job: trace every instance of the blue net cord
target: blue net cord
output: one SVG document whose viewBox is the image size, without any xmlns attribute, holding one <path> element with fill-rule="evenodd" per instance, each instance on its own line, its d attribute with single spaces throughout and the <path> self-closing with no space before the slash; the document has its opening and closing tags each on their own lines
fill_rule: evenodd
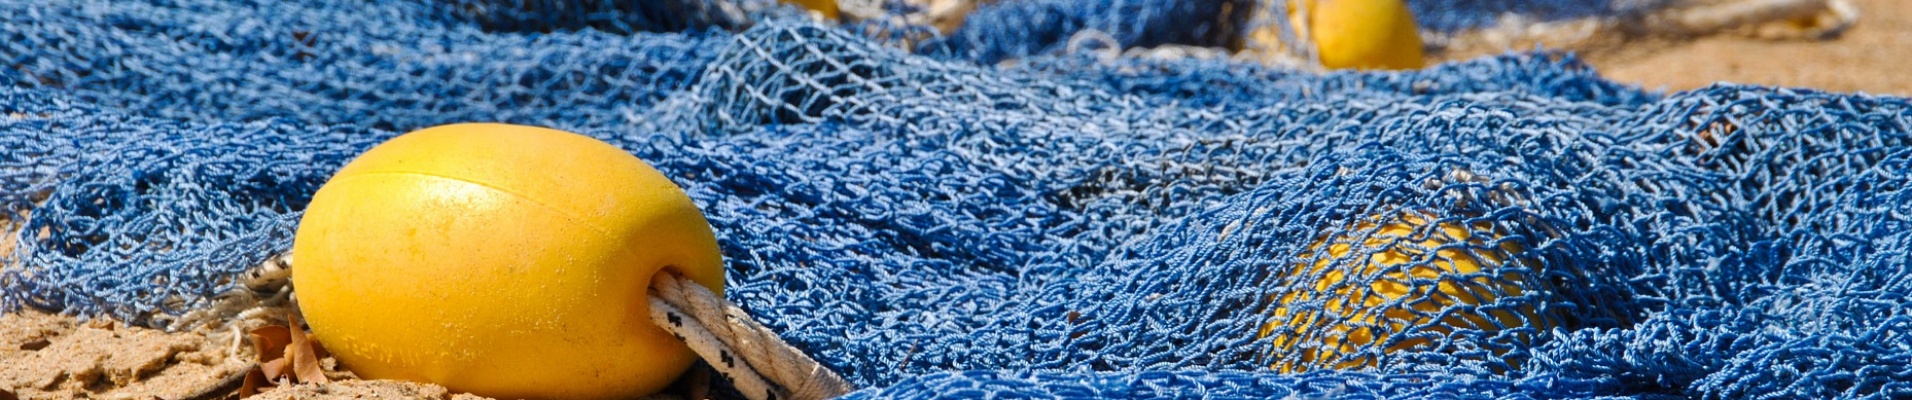
<svg viewBox="0 0 1912 400">
<path fill-rule="evenodd" d="M 1121 48 L 1145 48 L 1166 45 L 1186 45 L 1240 49 L 1272 44 L 1254 42 L 1251 32 L 1271 28 L 1295 32 L 1286 18 L 1257 17 L 1257 13 L 1274 14 L 1274 10 L 1295 8 L 1294 0 L 1108 1 L 1046 0 L 986 2 L 964 18 L 964 24 L 942 40 L 932 41 L 918 49 L 927 53 L 990 64 L 1064 52 L 1071 37 L 1090 31 L 1103 33 Z M 1432 47 L 1455 45 L 1454 40 L 1470 32 L 1493 29 L 1516 29 L 1508 34 L 1519 37 L 1547 24 L 1559 24 L 1574 21 L 1619 21 L 1687 3 L 1675 0 L 1406 0 L 1425 40 Z"/>
<path fill-rule="evenodd" d="M 33 288 L 8 289 L 3 298 L 10 308 L 24 306 L 88 315 L 111 315 L 137 325 L 207 306 L 215 295 L 235 285 L 238 273 L 288 249 L 299 210 L 333 170 L 386 135 L 342 129 L 318 129 L 272 122 L 200 125 L 122 116 L 102 111 L 27 116 L 2 123 L 8 148 L 24 150 L 38 160 L 64 159 L 58 165 L 31 168 L 8 179 L 27 188 L 9 197 L 10 208 L 30 207 L 33 215 L 16 231 L 18 268 L 5 271 L 3 279 L 11 285 L 32 282 Z"/>
<path fill-rule="evenodd" d="M 1074 34 L 1090 30 L 1106 33 L 1121 47 L 1150 47 L 1168 44 L 1224 47 L 1239 39 L 1241 25 L 1255 2 L 1247 0 L 1216 0 L 1170 1 L 1126 0 L 1098 2 L 1066 0 L 999 1 L 982 6 L 964 18 L 964 24 L 945 39 L 925 46 L 948 55 L 987 64 L 1061 50 Z"/>
<path fill-rule="evenodd" d="M 1531 24 L 1566 21 L 1590 18 L 1610 18 L 1637 14 L 1680 3 L 1676 0 L 1556 0 L 1534 1 L 1506 0 L 1408 0 L 1408 4 L 1422 30 L 1445 33 L 1493 27 L 1505 23 L 1507 19 L 1516 18 Z"/>
<path fill-rule="evenodd" d="M 0 50 L 11 67 L 3 74 L 19 85 L 61 90 L 78 99 L 151 116 L 178 119 L 246 120 L 282 116 L 311 124 L 343 124 L 400 131 L 459 121 L 497 121 L 574 128 L 630 122 L 629 117 L 694 82 L 714 47 L 730 41 L 727 33 L 706 30 L 624 36 L 589 29 L 548 33 L 491 32 L 430 2 L 335 2 L 304 4 L 200 0 L 84 6 L 87 2 L 68 2 L 53 8 L 36 1 L 0 3 L 9 10 Z M 575 104 L 615 105 L 617 112 L 585 111 Z"/>
<path fill-rule="evenodd" d="M 801 9 L 772 0 L 715 0 L 709 1 L 681 0 L 641 1 L 586 0 L 569 1 L 553 0 L 438 0 L 436 10 L 468 20 L 489 31 L 506 32 L 541 32 L 594 30 L 620 34 L 643 32 L 675 32 L 715 28 L 733 30 L 746 28 L 760 20 L 779 18 L 801 18 L 806 16 Z"/>
</svg>

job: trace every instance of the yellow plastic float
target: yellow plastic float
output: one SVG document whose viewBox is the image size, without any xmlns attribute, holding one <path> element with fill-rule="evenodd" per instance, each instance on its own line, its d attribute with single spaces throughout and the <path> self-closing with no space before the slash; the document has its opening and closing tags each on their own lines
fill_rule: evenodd
<svg viewBox="0 0 1912 400">
<path fill-rule="evenodd" d="M 1422 41 L 1414 17 L 1403 0 L 1300 0 L 1290 5 L 1291 26 L 1310 28 L 1307 36 L 1313 41 L 1322 66 L 1329 69 L 1418 69 L 1425 65 Z"/>
<path fill-rule="evenodd" d="M 1492 244 L 1498 238 L 1476 236 L 1469 232 L 1492 232 L 1491 225 L 1443 222 L 1420 238 L 1415 231 L 1429 224 L 1431 218 L 1410 211 L 1393 217 L 1377 228 L 1378 217 L 1362 220 L 1333 240 L 1324 238 L 1308 246 L 1312 254 L 1325 244 L 1329 248 L 1310 265 L 1295 265 L 1284 280 L 1313 279 L 1313 285 L 1274 296 L 1271 322 L 1263 326 L 1258 337 L 1273 337 L 1274 369 L 1286 373 L 1323 368 L 1357 369 L 1375 366 L 1377 359 L 1355 353 L 1378 344 L 1386 344 L 1382 354 L 1431 346 L 1427 339 L 1413 338 L 1387 344 L 1391 332 L 1400 332 L 1407 327 L 1434 323 L 1422 331 L 1449 334 L 1458 329 L 1491 331 L 1537 323 L 1540 330 L 1553 323 L 1530 306 L 1512 310 L 1456 310 L 1437 322 L 1427 315 L 1452 307 L 1491 304 L 1499 298 L 1495 293 L 1517 296 L 1525 292 L 1519 276 L 1505 272 L 1498 280 L 1489 277 L 1509 262 L 1520 262 L 1521 247 L 1513 243 Z M 1318 299 L 1326 302 L 1319 310 L 1290 310 L 1287 305 Z M 1349 254 L 1373 253 L 1365 262 L 1348 259 Z M 1435 284 L 1410 284 L 1409 279 L 1437 280 Z M 1370 285 L 1342 283 L 1373 279 Z M 1371 233 L 1355 247 L 1356 238 L 1367 232 Z M 1312 349 L 1299 345 L 1304 342 L 1317 343 Z M 1409 304 L 1387 304 L 1406 298 Z M 1329 269 L 1332 262 L 1339 260 L 1341 265 Z"/>
<path fill-rule="evenodd" d="M 687 369 L 696 356 L 681 342 L 650 322 L 646 297 L 650 279 L 667 268 L 722 294 L 723 262 L 710 226 L 691 200 L 665 176 L 623 150 L 591 138 L 558 130 L 499 124 L 458 124 L 431 128 L 403 135 L 371 149 L 344 167 L 314 195 L 296 235 L 293 278 L 299 305 L 318 339 L 348 368 L 364 378 L 432 382 L 453 390 L 500 398 L 569 399 L 631 398 L 660 391 Z"/>
<path fill-rule="evenodd" d="M 840 16 L 840 10 L 839 6 L 835 0 L 784 0 L 804 7 L 820 14 L 827 20 L 837 20 Z"/>
</svg>

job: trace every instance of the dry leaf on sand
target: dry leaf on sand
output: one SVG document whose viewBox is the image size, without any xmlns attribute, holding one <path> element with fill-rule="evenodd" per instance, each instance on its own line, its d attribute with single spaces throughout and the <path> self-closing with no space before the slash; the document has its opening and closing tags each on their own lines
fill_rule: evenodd
<svg viewBox="0 0 1912 400">
<path fill-rule="evenodd" d="M 252 330 L 248 336 L 258 356 L 258 367 L 249 372 L 241 386 L 239 394 L 243 397 L 249 397 L 273 386 L 272 383 L 287 379 L 294 383 L 311 383 L 324 384 L 330 382 L 320 361 L 328 356 L 321 345 L 305 334 L 304 325 L 297 314 L 288 315 L 288 326 L 267 326 Z"/>
</svg>

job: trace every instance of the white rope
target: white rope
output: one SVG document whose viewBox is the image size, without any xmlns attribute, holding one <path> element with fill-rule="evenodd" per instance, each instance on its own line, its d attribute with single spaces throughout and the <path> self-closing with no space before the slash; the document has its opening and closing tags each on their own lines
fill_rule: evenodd
<svg viewBox="0 0 1912 400">
<path fill-rule="evenodd" d="M 691 318 L 688 314 L 655 297 L 649 297 L 652 322 L 671 332 L 702 357 L 738 390 L 753 400 L 766 400 L 789 399 L 789 395 L 767 383 L 764 378 L 746 365 L 738 366 L 738 357 L 734 356 L 716 335 Z"/>
<path fill-rule="evenodd" d="M 1096 29 L 1084 29 L 1072 35 L 1066 42 L 1065 52 L 1069 54 L 1075 54 L 1094 46 L 1098 60 L 1105 62 L 1112 61 L 1121 56 L 1123 50 L 1120 42 L 1110 34 Z"/>
<path fill-rule="evenodd" d="M 290 252 L 266 258 L 260 265 L 245 271 L 237 287 L 215 296 L 213 304 L 195 309 L 175 317 L 162 315 L 156 315 L 152 317 L 156 324 L 163 325 L 167 332 L 180 332 L 190 330 L 211 323 L 243 320 L 251 317 L 247 313 L 258 313 L 261 309 L 291 307 L 290 270 L 293 260 Z"/>
<path fill-rule="evenodd" d="M 706 288 L 670 273 L 663 273 L 653 278 L 651 304 L 652 321 L 682 338 L 711 365 L 731 379 L 734 385 L 754 400 L 788 399 L 795 400 L 828 399 L 846 394 L 854 388 L 846 381 L 801 351 L 786 343 L 775 333 L 759 324 L 742 310 Z M 774 388 L 755 389 L 749 380 L 758 375 L 772 383 Z M 706 335 L 714 339 L 720 346 L 699 345 Z"/>
</svg>

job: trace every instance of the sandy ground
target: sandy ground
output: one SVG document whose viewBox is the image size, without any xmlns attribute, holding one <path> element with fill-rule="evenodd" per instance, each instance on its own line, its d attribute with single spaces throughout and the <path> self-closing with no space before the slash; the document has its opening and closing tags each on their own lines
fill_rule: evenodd
<svg viewBox="0 0 1912 400">
<path fill-rule="evenodd" d="M 211 331 L 170 334 L 147 329 L 130 328 L 104 320 L 82 323 L 72 318 L 33 313 L 16 313 L 0 317 L 0 389 L 24 399 L 79 398 L 202 398 L 205 392 L 215 391 L 222 378 L 242 371 L 249 364 L 229 360 L 226 347 L 219 344 Z"/>
<path fill-rule="evenodd" d="M 245 319 L 223 326 L 173 333 L 122 325 L 105 319 L 82 322 L 71 317 L 25 312 L 0 315 L 0 399 L 224 399 L 235 398 L 239 379 L 253 364 L 246 361 L 255 357 L 250 348 L 234 341 L 236 333 L 277 321 Z M 346 380 L 324 385 L 288 385 L 250 398 L 255 399 L 364 399 L 485 400 L 468 394 L 456 394 L 436 385 L 389 381 Z M 349 379 L 351 374 L 339 370 L 335 361 L 326 360 L 330 375 Z"/>
<path fill-rule="evenodd" d="M 210 325 L 175 333 L 120 324 L 104 319 L 81 321 L 73 317 L 29 311 L 0 315 L 0 400 L 32 399 L 235 400 L 244 374 L 256 364 L 248 362 L 258 357 L 249 345 L 234 340 L 243 332 L 266 325 L 283 325 L 285 321 L 246 315 L 220 326 Z M 484 396 L 453 392 L 438 385 L 386 380 L 361 380 L 341 368 L 333 358 L 320 361 L 333 382 L 325 384 L 283 384 L 247 399 L 252 400 L 334 400 L 357 399 L 429 400 L 493 400 Z M 703 393 L 697 398 L 725 398 L 726 393 L 694 389 L 680 383 L 667 392 L 638 400 L 681 400 L 687 395 Z M 702 382 L 693 375 L 691 382 Z"/>
<path fill-rule="evenodd" d="M 1771 41 L 1730 34 L 1717 35 L 1680 43 L 1663 43 L 1648 45 L 1652 51 L 1598 51 L 1586 54 L 1588 60 L 1605 76 L 1613 80 L 1641 85 L 1648 89 L 1684 90 L 1702 87 L 1718 82 L 1813 88 L 1821 90 L 1903 96 L 1912 96 L 1912 74 L 1903 72 L 1901 65 L 1912 60 L 1912 0 L 1854 0 L 1861 14 L 1858 23 L 1840 37 L 1825 41 Z"/>
</svg>

